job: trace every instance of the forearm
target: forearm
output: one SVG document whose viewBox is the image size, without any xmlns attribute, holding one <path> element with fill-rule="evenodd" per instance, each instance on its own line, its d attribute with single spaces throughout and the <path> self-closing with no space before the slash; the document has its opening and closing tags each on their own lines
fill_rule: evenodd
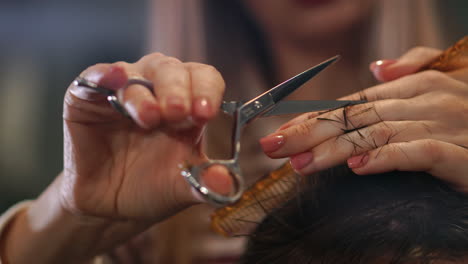
<svg viewBox="0 0 468 264">
<path fill-rule="evenodd" d="M 59 176 L 56 181 L 35 201 L 28 208 L 17 215 L 8 226 L 2 238 L 4 264 L 39 263 L 88 263 L 95 256 L 107 251 L 146 228 L 146 225 L 139 225 L 129 222 L 117 222 L 95 217 L 83 217 L 72 214 L 63 208 L 60 202 L 57 185 L 60 180 Z"/>
</svg>

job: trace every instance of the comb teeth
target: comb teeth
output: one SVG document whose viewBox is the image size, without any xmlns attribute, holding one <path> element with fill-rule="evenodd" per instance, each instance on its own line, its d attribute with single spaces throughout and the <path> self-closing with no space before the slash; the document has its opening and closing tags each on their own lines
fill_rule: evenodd
<svg viewBox="0 0 468 264">
<path fill-rule="evenodd" d="M 272 172 L 266 177 L 258 182 L 252 187 L 245 192 L 239 201 L 232 205 L 217 209 L 211 216 L 211 226 L 214 231 L 225 236 L 231 236 L 247 234 L 261 222 L 265 216 L 275 209 L 280 207 L 286 202 L 296 195 L 303 178 L 295 173 L 288 162 L 276 170 Z"/>
</svg>

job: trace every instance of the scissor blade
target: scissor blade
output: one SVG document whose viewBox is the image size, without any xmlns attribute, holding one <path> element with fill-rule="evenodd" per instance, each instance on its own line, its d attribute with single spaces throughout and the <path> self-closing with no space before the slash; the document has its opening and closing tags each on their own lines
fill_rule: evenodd
<svg viewBox="0 0 468 264">
<path fill-rule="evenodd" d="M 328 100 L 330 101 L 324 100 L 311 100 L 307 101 L 284 101 L 278 102 L 274 108 L 267 112 L 262 115 L 262 117 L 275 116 L 277 115 L 292 114 L 310 112 L 327 110 L 332 109 L 336 109 L 347 106 L 363 103 L 367 101 L 344 101 Z"/>
<path fill-rule="evenodd" d="M 341 56 L 337 55 L 297 75 L 269 90 L 268 93 L 270 93 L 274 101 L 275 102 L 279 102 L 294 91 L 319 73 L 337 60 Z"/>
</svg>

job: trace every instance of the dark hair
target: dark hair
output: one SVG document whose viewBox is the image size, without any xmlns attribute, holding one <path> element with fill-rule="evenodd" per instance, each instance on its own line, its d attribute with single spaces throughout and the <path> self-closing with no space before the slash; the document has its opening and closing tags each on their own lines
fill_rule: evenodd
<svg viewBox="0 0 468 264">
<path fill-rule="evenodd" d="M 317 263 L 330 264 L 344 263 L 349 264 L 380 263 L 384 264 L 411 263 L 432 263 L 436 260 L 454 261 L 461 264 L 461 258 L 468 256 L 468 196 L 453 190 L 441 181 L 423 172 L 393 172 L 377 175 L 360 176 L 355 174 L 344 165 L 308 177 L 307 187 L 298 197 L 272 213 L 262 222 L 250 237 L 249 244 L 242 263 L 272 264 L 277 263 Z"/>
</svg>

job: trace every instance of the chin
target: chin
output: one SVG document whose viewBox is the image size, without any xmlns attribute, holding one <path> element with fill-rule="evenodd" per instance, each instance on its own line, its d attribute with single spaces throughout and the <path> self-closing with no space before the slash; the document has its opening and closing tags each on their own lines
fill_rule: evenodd
<svg viewBox="0 0 468 264">
<path fill-rule="evenodd" d="M 334 34 L 340 34 L 369 17 L 370 17 L 373 5 L 378 1 L 374 0 L 268 0 L 243 0 L 263 29 L 268 34 L 276 34 L 284 36 L 289 36 L 293 35 L 300 38 L 319 38 L 322 36 L 330 36 Z"/>
<path fill-rule="evenodd" d="M 306 38 L 315 37 L 313 38 L 328 37 L 338 34 L 341 34 L 353 28 L 360 23 L 370 17 L 372 9 L 372 5 L 370 1 L 333 0 L 327 1 L 323 0 L 325 3 L 315 8 L 305 8 L 297 11 L 297 16 L 288 23 L 286 30 L 290 31 L 298 37 Z M 356 3 L 357 2 L 362 2 L 362 4 Z"/>
</svg>

